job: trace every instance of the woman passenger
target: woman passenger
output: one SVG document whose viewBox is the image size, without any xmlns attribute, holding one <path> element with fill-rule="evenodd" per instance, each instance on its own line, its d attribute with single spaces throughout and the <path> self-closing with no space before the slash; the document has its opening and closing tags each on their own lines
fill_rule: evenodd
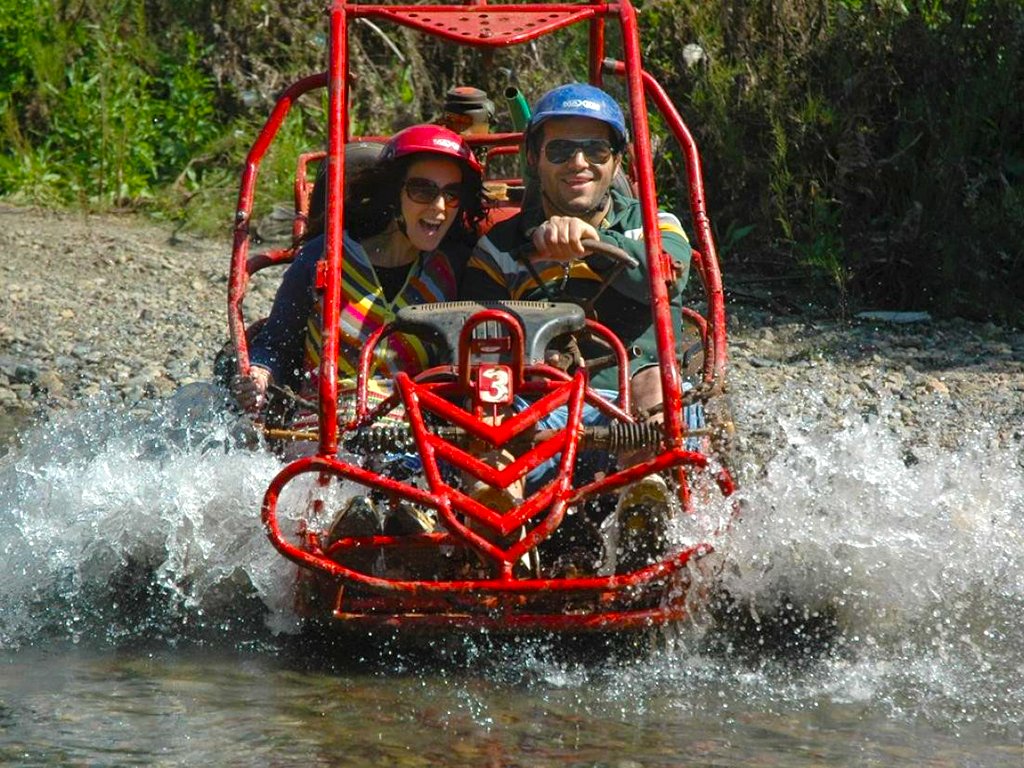
<svg viewBox="0 0 1024 768">
<path fill-rule="evenodd" d="M 466 142 L 457 134 L 439 125 L 416 125 L 398 132 L 386 143 L 377 162 L 352 179 L 346 201 L 338 368 L 340 392 L 352 387 L 362 347 L 371 333 L 391 321 L 400 307 L 455 299 L 463 268 L 477 239 L 477 226 L 483 218 L 482 169 Z M 290 386 L 309 399 L 315 399 L 321 344 L 322 291 L 316 288 L 317 264 L 324 255 L 324 238 L 320 236 L 308 241 L 284 275 L 268 320 L 250 345 L 250 374 L 236 377 L 232 387 L 239 404 L 250 410 L 264 406 L 270 385 Z M 377 373 L 385 376 L 401 370 L 414 375 L 430 365 L 425 349 L 415 338 L 393 333 L 378 346 Z"/>
</svg>

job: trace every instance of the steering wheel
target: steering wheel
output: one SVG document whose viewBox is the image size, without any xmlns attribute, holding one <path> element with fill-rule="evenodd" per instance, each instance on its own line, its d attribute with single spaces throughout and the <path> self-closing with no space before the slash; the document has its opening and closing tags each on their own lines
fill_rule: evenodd
<svg viewBox="0 0 1024 768">
<path fill-rule="evenodd" d="M 511 255 L 528 269 L 547 299 L 551 301 L 571 301 L 582 306 L 588 318 L 593 316 L 593 305 L 624 269 L 638 267 L 640 263 L 636 258 L 623 249 L 610 243 L 595 239 L 586 239 L 581 241 L 587 252 L 583 256 L 565 262 L 564 274 L 562 282 L 557 291 L 553 293 L 548 284 L 543 281 L 533 264 L 530 258 L 538 252 L 532 240 L 512 251 Z M 596 292 L 585 301 L 566 296 L 565 292 L 572 263 L 585 260 L 592 254 L 600 254 L 609 258 L 614 262 L 614 266 L 604 274 Z"/>
<path fill-rule="evenodd" d="M 597 300 L 620 274 L 626 269 L 639 267 L 640 261 L 623 249 L 613 244 L 594 239 L 586 239 L 581 242 L 587 251 L 583 256 L 565 262 L 562 282 L 557 291 L 552 291 L 548 283 L 544 282 L 530 259 L 538 251 L 531 240 L 513 251 L 511 255 L 528 269 L 545 297 L 552 302 L 570 302 L 578 305 L 583 309 L 585 317 L 592 319 L 597 318 L 593 307 Z M 606 256 L 614 262 L 613 266 L 601 276 L 601 281 L 596 290 L 590 297 L 584 299 L 565 295 L 572 263 L 584 260 L 595 253 Z M 612 355 L 590 360 L 584 359 L 578 345 L 578 333 L 573 333 L 569 347 L 561 352 L 554 352 L 550 362 L 557 367 L 570 366 L 575 361 L 596 370 L 613 363 Z M 589 331 L 583 330 L 582 335 L 591 335 Z"/>
</svg>

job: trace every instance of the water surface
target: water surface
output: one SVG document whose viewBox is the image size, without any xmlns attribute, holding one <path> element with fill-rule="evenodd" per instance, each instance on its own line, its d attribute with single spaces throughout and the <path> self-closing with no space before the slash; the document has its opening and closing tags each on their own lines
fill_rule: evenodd
<svg viewBox="0 0 1024 768">
<path fill-rule="evenodd" d="M 916 445 L 913 458 L 889 430 L 861 417 L 832 432 L 809 419 L 780 423 L 783 448 L 743 489 L 748 512 L 719 548 L 729 564 L 724 580 L 735 604 L 732 615 L 711 614 L 632 653 L 582 655 L 582 649 L 531 642 L 457 641 L 415 653 L 381 644 L 311 643 L 291 610 L 293 567 L 279 557 L 262 534 L 257 511 L 265 485 L 280 464 L 272 456 L 245 448 L 243 426 L 194 400 L 180 400 L 139 414 L 100 404 L 26 427 L 0 463 L 0 765 L 68 765 L 751 766 L 1022 766 L 1024 756 L 1024 495 L 1019 446 L 1001 445 L 983 425 L 956 451 Z"/>
</svg>

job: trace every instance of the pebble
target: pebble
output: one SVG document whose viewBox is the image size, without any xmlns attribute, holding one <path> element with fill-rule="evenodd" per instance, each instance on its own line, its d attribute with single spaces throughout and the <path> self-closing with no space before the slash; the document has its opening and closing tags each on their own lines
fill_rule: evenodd
<svg viewBox="0 0 1024 768">
<path fill-rule="evenodd" d="M 64 384 L 60 376 L 52 371 L 43 371 L 38 377 L 36 381 L 37 386 L 44 392 L 51 395 L 61 395 L 64 391 Z"/>
</svg>

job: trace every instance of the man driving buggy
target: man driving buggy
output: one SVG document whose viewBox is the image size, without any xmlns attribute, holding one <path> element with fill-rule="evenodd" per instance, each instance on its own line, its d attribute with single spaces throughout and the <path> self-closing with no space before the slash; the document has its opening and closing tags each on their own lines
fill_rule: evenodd
<svg viewBox="0 0 1024 768">
<path fill-rule="evenodd" d="M 478 243 L 467 265 L 460 296 L 477 300 L 565 300 L 583 303 L 591 299 L 594 317 L 618 336 L 629 352 L 629 379 L 634 410 L 637 417 L 660 419 L 662 391 L 652 314 L 641 205 L 631 194 L 621 167 L 629 136 L 622 110 L 610 95 L 591 84 L 571 83 L 545 93 L 536 104 L 524 135 L 529 173 L 533 176 L 522 212 L 494 226 Z M 675 266 L 675 281 L 668 287 L 674 328 L 682 328 L 682 293 L 688 274 L 691 249 L 677 216 L 664 211 L 657 212 L 663 247 Z M 619 504 L 620 511 L 627 506 L 664 503 L 666 489 L 662 478 L 655 476 L 628 489 Z M 586 253 L 585 240 L 599 240 L 621 248 L 640 263 L 611 277 L 617 263 L 603 253 Z M 589 370 L 590 384 L 609 397 L 614 397 L 618 383 L 615 365 Z M 608 350 L 597 343 L 581 348 L 582 358 L 607 357 Z M 586 423 L 596 423 L 602 414 L 589 406 L 583 415 Z M 529 242 L 536 251 L 525 258 L 515 258 Z M 679 355 L 682 359 L 682 333 L 678 333 Z"/>
<path fill-rule="evenodd" d="M 630 352 L 630 377 L 634 406 L 640 415 L 657 411 L 662 399 L 653 327 L 640 202 L 620 189 L 622 159 L 627 143 L 627 130 L 621 108 L 606 92 L 592 85 L 573 83 L 550 90 L 537 103 L 525 133 L 528 163 L 539 184 L 539 199 L 528 200 L 521 213 L 495 225 L 478 243 L 467 267 L 460 294 L 473 300 L 510 299 L 550 299 L 553 291 L 570 300 L 583 301 L 593 296 L 616 263 L 604 254 L 587 254 L 583 240 L 599 240 L 620 247 L 639 261 L 639 267 L 622 271 L 592 305 L 597 319 L 616 333 Z M 677 278 L 669 291 L 676 328 L 682 323 L 681 293 L 687 278 L 691 249 L 677 216 L 659 210 L 658 222 L 664 248 L 676 266 Z M 615 367 L 590 372 L 590 385 L 610 391 L 617 386 Z M 525 261 L 516 260 L 512 254 L 529 241 L 537 251 Z"/>
</svg>

